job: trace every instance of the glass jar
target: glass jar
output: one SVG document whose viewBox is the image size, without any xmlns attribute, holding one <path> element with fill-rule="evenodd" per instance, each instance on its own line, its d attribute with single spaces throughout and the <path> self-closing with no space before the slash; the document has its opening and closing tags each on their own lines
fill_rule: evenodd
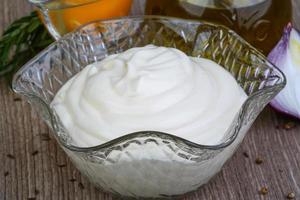
<svg viewBox="0 0 300 200">
<path fill-rule="evenodd" d="M 261 51 L 266 55 L 272 49 L 281 37 L 283 29 L 292 18 L 292 11 L 291 0 L 147 0 L 145 14 L 171 16 L 192 19 L 199 19 L 224 25 L 234 30 L 250 43 Z"/>
<path fill-rule="evenodd" d="M 86 23 L 96 20 L 124 16 L 128 15 L 133 0 L 70 0 L 28 0 L 32 3 L 36 5 L 39 9 L 39 13 L 41 18 L 52 36 L 56 39 L 60 38 L 63 35 Z"/>
</svg>

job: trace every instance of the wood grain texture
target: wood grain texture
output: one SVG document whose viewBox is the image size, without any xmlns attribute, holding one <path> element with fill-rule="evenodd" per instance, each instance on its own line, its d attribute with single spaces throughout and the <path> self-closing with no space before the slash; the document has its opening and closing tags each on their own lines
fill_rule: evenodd
<svg viewBox="0 0 300 200">
<path fill-rule="evenodd" d="M 28 104 L 21 100 L 8 89 L 4 80 L 0 80 L 0 200 L 24 200 L 28 199 L 49 200 L 61 200 L 72 199 L 85 200 L 107 200 L 112 199 L 110 195 L 99 191 L 88 182 L 73 166 L 56 142 L 49 136 L 50 132 L 46 126 L 30 108 Z M 292 119 L 283 116 L 276 113 L 271 109 L 267 107 L 257 120 L 249 132 L 240 148 L 215 178 L 196 192 L 186 196 L 184 200 L 194 200 L 198 199 L 209 200 L 254 200 L 258 199 L 269 200 L 277 200 L 286 199 L 286 195 L 290 192 L 296 193 L 296 199 L 300 199 L 300 121 L 294 120 L 296 127 L 288 131 L 275 126 L 284 124 Z M 0 33 L 13 20 L 29 12 L 31 8 L 24 0 L 0 0 Z M 300 23 L 300 0 L 294 0 L 295 16 L 299 18 Z M 269 192 L 264 196 L 258 193 L 261 187 L 267 187 Z M 263 158 L 263 163 L 259 165 L 254 162 L 257 157 Z M 246 151 L 248 157 L 244 156 Z"/>
</svg>

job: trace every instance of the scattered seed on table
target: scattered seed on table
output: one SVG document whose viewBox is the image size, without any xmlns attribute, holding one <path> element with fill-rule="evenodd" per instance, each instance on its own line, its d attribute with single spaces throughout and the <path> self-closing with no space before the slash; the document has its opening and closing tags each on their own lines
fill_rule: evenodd
<svg viewBox="0 0 300 200">
<path fill-rule="evenodd" d="M 58 164 L 57 166 L 61 168 L 66 167 L 66 164 Z"/>
<path fill-rule="evenodd" d="M 243 152 L 244 157 L 249 158 L 249 154 L 247 152 Z"/>
<path fill-rule="evenodd" d="M 281 169 L 277 170 L 281 173 L 284 171 Z"/>
<path fill-rule="evenodd" d="M 84 189 L 84 185 L 80 182 L 79 181 L 78 186 L 80 189 Z"/>
<path fill-rule="evenodd" d="M 13 101 L 17 102 L 22 100 L 19 98 L 15 98 L 14 97 Z"/>
<path fill-rule="evenodd" d="M 38 189 L 35 189 L 34 193 L 36 194 L 34 195 L 38 195 L 40 193 Z"/>
<path fill-rule="evenodd" d="M 295 193 L 291 192 L 289 194 L 288 192 L 287 199 L 295 199 Z"/>
<path fill-rule="evenodd" d="M 38 154 L 39 153 L 38 150 L 34 150 L 36 151 L 33 151 L 31 155 L 34 156 Z"/>
<path fill-rule="evenodd" d="M 255 161 L 255 163 L 259 165 L 263 163 L 263 162 L 262 158 L 258 157 L 257 157 Z"/>
<path fill-rule="evenodd" d="M 296 127 L 296 124 L 293 122 L 286 122 L 288 123 L 284 124 L 283 128 L 286 130 L 288 130 L 292 129 Z"/>
<path fill-rule="evenodd" d="M 69 179 L 70 182 L 75 182 L 77 180 L 74 178 Z"/>
<path fill-rule="evenodd" d="M 29 197 L 28 200 L 36 200 L 36 197 Z"/>
<path fill-rule="evenodd" d="M 16 157 L 11 154 L 7 154 L 6 156 L 10 159 L 16 159 L 14 158 Z"/>
<path fill-rule="evenodd" d="M 265 195 L 268 193 L 268 189 L 266 187 L 262 187 L 260 190 L 260 194 Z"/>
<path fill-rule="evenodd" d="M 5 177 L 9 175 L 9 172 L 7 171 L 3 173 L 5 174 L 4 175 Z"/>
</svg>

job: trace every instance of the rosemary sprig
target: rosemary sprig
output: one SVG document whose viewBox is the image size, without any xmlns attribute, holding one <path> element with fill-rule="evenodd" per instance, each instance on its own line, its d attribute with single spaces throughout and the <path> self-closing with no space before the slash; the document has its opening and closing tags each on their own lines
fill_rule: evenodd
<svg viewBox="0 0 300 200">
<path fill-rule="evenodd" d="M 0 76 L 4 76 L 10 79 L 13 73 L 43 49 L 53 42 L 52 38 L 47 31 L 35 11 L 29 15 L 21 18 L 15 21 L 5 30 L 1 39 L 0 40 Z"/>
</svg>

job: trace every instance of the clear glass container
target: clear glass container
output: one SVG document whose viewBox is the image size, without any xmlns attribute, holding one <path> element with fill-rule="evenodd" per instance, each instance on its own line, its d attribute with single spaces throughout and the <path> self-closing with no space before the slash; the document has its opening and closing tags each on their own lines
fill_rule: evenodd
<svg viewBox="0 0 300 200">
<path fill-rule="evenodd" d="M 189 19 L 196 19 L 203 20 L 224 25 L 235 31 L 247 41 L 261 51 L 266 55 L 272 50 L 281 37 L 284 28 L 292 19 L 292 4 L 291 0 L 147 0 L 145 14 L 152 15 L 158 15 L 178 17 Z"/>
<path fill-rule="evenodd" d="M 285 76 L 261 54 L 231 30 L 221 26 L 196 21 L 162 17 L 146 16 L 144 17 L 134 17 L 104 21 L 97 21 L 81 27 L 77 30 L 66 35 L 49 47 L 28 63 L 15 75 L 13 82 L 13 90 L 17 93 L 23 95 L 26 99 L 53 131 L 53 135 L 78 169 L 96 186 L 117 196 L 140 198 L 173 198 L 195 190 L 207 182 L 220 171 L 225 162 L 231 157 L 241 142 L 253 122 L 264 107 L 285 85 Z M 133 47 L 144 46 L 148 44 L 178 48 L 190 56 L 208 58 L 218 63 L 231 73 L 249 96 L 219 144 L 209 146 L 195 143 L 173 135 L 161 132 L 147 131 L 128 134 L 97 146 L 86 148 L 76 146 L 56 115 L 49 105 L 55 95 L 62 85 L 87 65 L 101 60 L 111 54 L 122 52 Z"/>
<path fill-rule="evenodd" d="M 32 3 L 38 7 L 39 11 L 40 17 L 44 23 L 50 33 L 55 39 L 59 39 L 63 35 L 67 33 L 72 31 L 78 27 L 86 23 L 96 20 L 103 19 L 107 19 L 117 17 L 126 16 L 129 12 L 132 5 L 132 0 L 28 0 Z"/>
</svg>

